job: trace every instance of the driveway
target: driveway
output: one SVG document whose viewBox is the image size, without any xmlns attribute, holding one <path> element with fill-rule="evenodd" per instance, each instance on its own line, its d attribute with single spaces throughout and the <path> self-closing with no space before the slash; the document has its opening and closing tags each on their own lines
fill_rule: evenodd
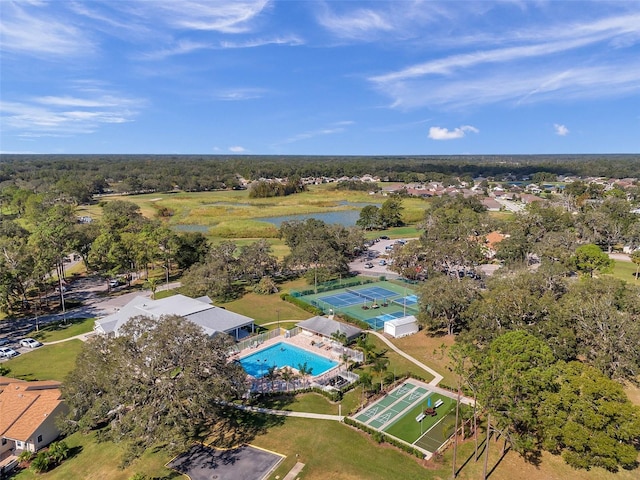
<svg viewBox="0 0 640 480">
<path fill-rule="evenodd" d="M 193 447 L 167 464 L 168 467 L 188 476 L 192 480 L 210 480 L 214 479 L 225 480 L 261 480 L 274 470 L 284 457 L 252 446 L 243 446 L 235 449 L 221 450 L 199 444 Z"/>
</svg>

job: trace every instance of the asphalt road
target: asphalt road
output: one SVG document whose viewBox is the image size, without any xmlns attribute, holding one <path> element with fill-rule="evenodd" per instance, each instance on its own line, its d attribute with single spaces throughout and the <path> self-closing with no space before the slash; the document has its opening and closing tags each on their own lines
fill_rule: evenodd
<svg viewBox="0 0 640 480">
<path fill-rule="evenodd" d="M 67 310 L 64 314 L 62 312 L 25 318 L 0 321 L 0 338 L 9 340 L 8 346 L 20 352 L 25 352 L 31 350 L 19 346 L 20 339 L 27 337 L 36 329 L 36 325 L 40 326 L 53 322 L 68 319 L 101 317 L 113 313 L 137 296 L 150 296 L 151 292 L 147 290 L 139 290 L 129 293 L 121 293 L 126 290 L 124 286 L 113 288 L 110 292 L 106 280 L 97 276 L 90 276 L 77 279 L 67 285 L 67 289 L 64 294 L 65 302 L 72 301 L 81 303 L 80 307 Z M 160 291 L 169 288 L 175 288 L 180 286 L 179 281 L 159 288 Z M 59 296 L 58 292 L 53 292 L 47 296 L 57 302 Z"/>
</svg>

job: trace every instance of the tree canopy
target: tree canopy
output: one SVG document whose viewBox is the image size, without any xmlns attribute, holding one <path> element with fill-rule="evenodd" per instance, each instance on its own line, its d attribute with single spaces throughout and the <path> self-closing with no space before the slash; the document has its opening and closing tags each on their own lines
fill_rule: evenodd
<svg viewBox="0 0 640 480">
<path fill-rule="evenodd" d="M 183 447 L 190 441 L 209 432 L 218 419 L 221 402 L 238 398 L 244 390 L 245 373 L 239 364 L 227 361 L 232 341 L 226 335 L 206 336 L 198 326 L 178 316 L 168 316 L 157 319 L 139 315 L 123 326 L 118 337 L 99 336 L 86 343 L 77 359 L 75 369 L 64 382 L 63 393 L 70 409 L 66 422 L 68 429 L 93 429 L 108 425 L 107 435 L 111 440 L 127 442 L 134 456 L 158 442 L 162 442 L 176 448 Z"/>
</svg>

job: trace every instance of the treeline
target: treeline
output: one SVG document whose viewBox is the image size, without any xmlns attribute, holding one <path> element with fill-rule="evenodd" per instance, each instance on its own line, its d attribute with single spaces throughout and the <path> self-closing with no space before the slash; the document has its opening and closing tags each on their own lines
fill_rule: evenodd
<svg viewBox="0 0 640 480">
<path fill-rule="evenodd" d="M 454 366 L 467 393 L 476 397 L 492 429 L 500 434 L 506 444 L 535 463 L 543 450 L 560 455 L 575 468 L 601 467 L 614 471 L 621 468 L 636 468 L 640 436 L 640 410 L 628 401 L 619 382 L 640 382 L 640 287 L 632 277 L 628 282 L 606 275 L 614 263 L 604 251 L 620 245 L 640 246 L 640 218 L 631 212 L 631 203 L 614 195 L 593 203 L 576 204 L 577 198 L 562 197 L 562 204 L 535 203 L 506 221 L 489 217 L 477 199 L 460 197 L 434 199 L 426 212 L 420 239 L 393 250 L 393 268 L 407 277 L 426 272 L 427 280 L 418 287 L 420 296 L 420 321 L 431 334 L 456 334 L 456 343 L 453 349 Z M 476 268 L 490 255 L 504 264 L 491 276 L 478 279 Z M 484 238 L 494 229 L 505 235 L 499 243 L 488 245 Z M 640 254 L 634 253 L 631 259 L 640 266 Z"/>
<path fill-rule="evenodd" d="M 566 174 L 583 176 L 626 177 L 640 177 L 640 157 L 636 155 L 577 155 L 493 156 L 489 155 L 469 156 L 217 156 L 197 155 L 19 155 L 5 154 L 0 157 L 0 190 L 11 186 L 25 188 L 34 192 L 59 191 L 74 198 L 81 204 L 93 195 L 112 191 L 118 193 L 165 192 L 177 189 L 184 191 L 204 191 L 239 187 L 239 175 L 250 181 L 262 178 L 317 177 L 353 177 L 368 173 L 387 181 L 445 181 L 452 178 L 488 177 L 500 181 L 507 178 L 529 176 L 542 172 L 547 176 Z"/>
</svg>

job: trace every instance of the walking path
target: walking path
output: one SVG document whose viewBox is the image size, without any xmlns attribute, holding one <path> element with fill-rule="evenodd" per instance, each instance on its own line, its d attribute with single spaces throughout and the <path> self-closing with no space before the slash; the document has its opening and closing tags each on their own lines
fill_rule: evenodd
<svg viewBox="0 0 640 480">
<path fill-rule="evenodd" d="M 298 461 L 295 465 L 284 478 L 284 480 L 293 480 L 297 478 L 297 476 L 301 471 L 304 468 L 305 464 Z"/>
<path fill-rule="evenodd" d="M 442 382 L 443 376 L 431 368 L 427 366 L 422 363 L 398 348 L 383 335 L 374 331 L 370 330 L 367 332 L 375 335 L 379 338 L 388 346 L 397 353 L 411 362 L 433 375 L 435 377 L 428 384 L 431 386 L 437 386 L 440 381 Z"/>
<path fill-rule="evenodd" d="M 306 412 L 298 412 L 281 410 L 277 410 L 259 407 L 256 407 L 224 402 L 225 405 L 241 410 L 254 412 L 255 413 L 259 413 L 291 417 L 325 420 L 329 420 L 341 422 L 344 420 L 344 416 L 340 415 L 321 414 Z"/>
</svg>

